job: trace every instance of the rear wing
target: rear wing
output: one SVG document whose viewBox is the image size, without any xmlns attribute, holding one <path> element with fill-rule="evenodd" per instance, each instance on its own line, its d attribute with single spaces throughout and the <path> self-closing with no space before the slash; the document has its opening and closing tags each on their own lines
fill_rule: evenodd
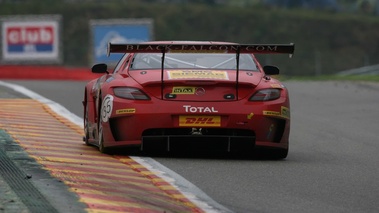
<svg viewBox="0 0 379 213">
<path fill-rule="evenodd" d="M 294 52 L 295 45 L 293 43 L 289 44 L 194 44 L 186 43 L 164 44 L 114 44 L 108 43 L 108 49 L 107 54 L 109 57 L 110 53 L 234 53 L 238 54 L 243 53 L 271 54 L 289 54 L 290 58 Z"/>
<path fill-rule="evenodd" d="M 162 44 L 150 44 L 146 43 L 142 44 L 114 44 L 108 43 L 107 54 L 109 57 L 110 53 L 162 53 L 161 70 L 161 98 L 163 101 L 164 95 L 163 96 L 164 84 L 164 68 L 165 54 L 168 53 L 232 53 L 236 54 L 236 83 L 235 87 L 236 91 L 236 100 L 238 100 L 239 74 L 239 62 L 240 54 L 246 53 L 259 54 L 289 54 L 290 57 L 292 57 L 294 50 L 295 45 L 293 43 L 289 44 L 235 44 L 231 43 L 219 44 L 193 44 L 186 42 L 188 43 Z"/>
</svg>

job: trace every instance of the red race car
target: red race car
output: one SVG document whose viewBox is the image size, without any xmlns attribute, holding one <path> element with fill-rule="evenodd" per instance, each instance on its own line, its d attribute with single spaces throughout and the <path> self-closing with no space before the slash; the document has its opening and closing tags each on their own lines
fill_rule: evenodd
<svg viewBox="0 0 379 213">
<path fill-rule="evenodd" d="M 279 74 L 279 68 L 272 66 L 261 66 L 254 54 L 270 54 L 283 53 L 292 55 L 294 51 L 294 44 L 241 44 L 222 42 L 208 42 L 157 41 L 137 44 L 108 44 L 108 53 L 125 53 L 113 70 L 109 72 L 106 64 L 97 64 L 92 67 L 92 73 L 105 73 L 100 78 L 92 80 L 86 85 L 83 102 L 84 108 L 84 143 L 98 146 L 101 152 L 108 153 L 114 148 L 124 146 L 137 146 L 144 150 L 150 147 L 170 151 L 182 148 L 200 150 L 209 149 L 214 151 L 237 152 L 253 151 L 256 146 L 267 148 L 271 158 L 287 158 L 289 145 L 290 115 L 288 91 L 282 83 L 270 76 Z"/>
</svg>

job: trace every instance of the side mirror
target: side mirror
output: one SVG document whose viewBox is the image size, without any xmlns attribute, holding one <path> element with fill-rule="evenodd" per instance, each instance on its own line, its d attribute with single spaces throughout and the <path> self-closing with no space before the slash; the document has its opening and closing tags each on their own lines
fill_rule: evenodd
<svg viewBox="0 0 379 213">
<path fill-rule="evenodd" d="M 97 64 L 93 66 L 91 70 L 92 70 L 92 73 L 106 73 L 110 74 L 109 73 L 107 70 L 107 64 L 101 63 L 102 64 Z"/>
<path fill-rule="evenodd" d="M 275 66 L 264 66 L 263 69 L 266 75 L 278 75 L 279 73 L 279 68 Z"/>
</svg>

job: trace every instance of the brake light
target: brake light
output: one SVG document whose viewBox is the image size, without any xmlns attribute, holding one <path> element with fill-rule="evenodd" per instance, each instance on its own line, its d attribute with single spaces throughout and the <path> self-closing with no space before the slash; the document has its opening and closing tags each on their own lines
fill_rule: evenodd
<svg viewBox="0 0 379 213">
<path fill-rule="evenodd" d="M 257 91 L 254 95 L 250 97 L 249 101 L 265 101 L 274 100 L 279 98 L 281 94 L 281 90 L 279 89 L 274 88 L 270 89 L 264 89 Z"/>
<path fill-rule="evenodd" d="M 150 100 L 150 97 L 148 96 L 142 91 L 140 89 L 128 87 L 118 87 L 113 89 L 115 96 L 122 98 L 133 100 Z"/>
</svg>

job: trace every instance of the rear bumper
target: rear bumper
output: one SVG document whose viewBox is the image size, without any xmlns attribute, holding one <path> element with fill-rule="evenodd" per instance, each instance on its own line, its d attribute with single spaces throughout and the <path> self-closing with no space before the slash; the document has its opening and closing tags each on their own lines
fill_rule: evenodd
<svg viewBox="0 0 379 213">
<path fill-rule="evenodd" d="M 185 141 L 190 140 L 207 142 L 208 141 L 219 141 L 226 144 L 226 149 L 231 151 L 233 144 L 244 143 L 260 146 L 267 146 L 277 148 L 288 148 L 288 141 L 290 126 L 289 106 L 288 99 L 282 98 L 273 101 L 261 102 L 250 102 L 245 100 L 226 102 L 183 102 L 155 100 L 154 103 L 142 102 L 133 102 L 122 99 L 115 98 L 112 113 L 108 122 L 103 124 L 104 138 L 104 145 L 109 147 L 114 146 L 139 145 L 143 147 L 144 142 L 149 142 L 167 144 L 169 151 L 173 141 Z M 197 118 L 197 120 L 191 124 L 183 124 L 181 118 Z M 192 128 L 201 128 L 201 135 L 193 135 L 191 132 Z M 213 118 L 218 118 L 217 122 L 213 122 Z"/>
<path fill-rule="evenodd" d="M 141 150 L 155 150 L 168 151 L 178 151 L 183 150 L 187 151 L 208 150 L 226 152 L 238 152 L 250 150 L 254 147 L 255 143 L 255 136 L 238 136 L 216 135 L 174 135 L 160 136 L 154 135 L 156 136 L 143 136 L 142 139 Z"/>
</svg>

